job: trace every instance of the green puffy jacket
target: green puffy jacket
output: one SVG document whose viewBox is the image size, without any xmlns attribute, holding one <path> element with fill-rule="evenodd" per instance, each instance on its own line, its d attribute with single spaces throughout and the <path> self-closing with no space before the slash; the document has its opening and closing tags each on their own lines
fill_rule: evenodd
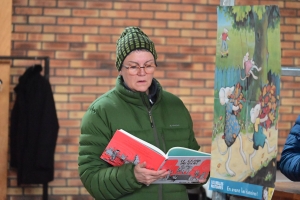
<svg viewBox="0 0 300 200">
<path fill-rule="evenodd" d="M 105 199 L 136 200 L 188 200 L 188 196 L 186 190 L 186 186 L 179 184 L 154 184 L 147 186 L 137 182 L 133 172 L 134 164 L 125 164 L 119 167 L 114 167 L 99 158 L 110 140 L 117 129 L 122 129 L 158 147 L 166 153 L 171 147 L 178 146 L 199 150 L 199 146 L 196 141 L 194 135 L 192 121 L 189 113 L 181 100 L 174 95 L 163 90 L 157 81 L 154 78 L 152 83 L 158 85 L 157 98 L 155 104 L 151 107 L 146 93 L 136 92 L 131 91 L 125 88 L 122 83 L 122 77 L 118 76 L 117 80 L 116 87 L 95 100 L 88 109 L 82 120 L 78 161 L 80 178 L 85 187 L 88 191 L 96 200 Z"/>
</svg>

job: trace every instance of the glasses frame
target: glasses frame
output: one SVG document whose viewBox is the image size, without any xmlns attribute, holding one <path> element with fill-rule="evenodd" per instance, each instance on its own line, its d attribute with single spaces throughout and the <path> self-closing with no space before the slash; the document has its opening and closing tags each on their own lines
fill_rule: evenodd
<svg viewBox="0 0 300 200">
<path fill-rule="evenodd" d="M 146 64 L 145 63 L 142 67 L 138 64 L 137 64 L 134 66 L 127 66 L 123 65 L 123 67 L 124 67 L 128 70 L 129 74 L 134 75 L 138 74 L 141 70 L 143 68 L 146 74 L 153 74 L 156 68 L 157 67 L 155 63 L 154 63 L 149 66 L 153 67 L 153 71 L 151 72 L 147 72 L 147 68 L 149 71 L 149 67 L 148 69 L 146 65 L 145 67 Z M 134 73 L 132 73 L 132 70 L 136 70 L 136 72 Z M 133 67 L 138 67 L 135 69 L 133 69 Z"/>
</svg>

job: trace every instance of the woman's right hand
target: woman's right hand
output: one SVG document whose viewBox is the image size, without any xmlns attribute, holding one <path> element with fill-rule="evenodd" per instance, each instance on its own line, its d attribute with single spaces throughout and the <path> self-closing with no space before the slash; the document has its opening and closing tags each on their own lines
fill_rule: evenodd
<svg viewBox="0 0 300 200">
<path fill-rule="evenodd" d="M 169 174 L 169 171 L 165 170 L 166 169 L 156 171 L 147 169 L 146 166 L 146 162 L 142 162 L 144 163 L 137 164 L 134 168 L 134 173 L 136 178 L 138 182 L 142 183 L 148 186 L 153 182 L 159 179 L 163 178 Z"/>
</svg>

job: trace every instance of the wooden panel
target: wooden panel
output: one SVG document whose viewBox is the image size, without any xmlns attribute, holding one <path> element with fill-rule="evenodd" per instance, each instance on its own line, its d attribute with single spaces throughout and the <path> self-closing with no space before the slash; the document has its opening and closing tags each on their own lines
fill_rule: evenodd
<svg viewBox="0 0 300 200">
<path fill-rule="evenodd" d="M 10 72 L 10 65 L 11 64 L 7 63 L 0 62 L 0 78 L 2 82 L 0 92 L 0 111 L 1 109 L 0 116 L 0 169 L 0 199 L 6 199 L 7 177 L 7 165 L 8 161 L 7 157 L 8 153 L 8 139 L 9 109 L 9 86 L 10 80 L 9 82 Z"/>
<path fill-rule="evenodd" d="M 275 190 L 273 195 L 273 199 L 280 200 L 300 200 L 300 182 L 293 182 L 290 181 L 286 182 L 276 182 L 275 185 Z"/>
<path fill-rule="evenodd" d="M 12 19 L 11 21 L 12 15 L 12 0 L 1 0 L 0 3 L 0 28 L 1 26 L 0 35 L 0 55 L 3 56 L 9 56 L 11 51 L 11 37 L 12 23 L 11 25 Z"/>
<path fill-rule="evenodd" d="M 0 78 L 2 81 L 2 89 L 0 92 L 0 199 L 6 199 L 7 183 L 7 170 L 8 164 L 7 166 L 8 161 L 7 156 L 8 158 L 8 144 L 9 110 L 9 86 L 10 80 L 9 82 L 10 70 L 10 63 L 1 61 L 0 64 Z M 0 28 L 1 26 L 0 33 L 0 56 L 10 56 L 11 50 L 11 41 L 12 19 L 11 21 L 12 15 L 12 0 L 0 0 Z"/>
</svg>

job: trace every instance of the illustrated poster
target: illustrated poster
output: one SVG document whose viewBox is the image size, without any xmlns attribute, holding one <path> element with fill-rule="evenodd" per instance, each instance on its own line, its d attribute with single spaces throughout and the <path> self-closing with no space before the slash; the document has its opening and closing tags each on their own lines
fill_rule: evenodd
<svg viewBox="0 0 300 200">
<path fill-rule="evenodd" d="M 279 107 L 280 99 L 281 54 L 280 41 L 280 15 L 278 6 L 219 6 L 217 10 L 218 18 L 214 96 L 214 122 L 211 151 L 211 168 L 210 189 L 218 192 L 258 199 L 271 199 L 275 188 L 277 155 Z"/>
</svg>

